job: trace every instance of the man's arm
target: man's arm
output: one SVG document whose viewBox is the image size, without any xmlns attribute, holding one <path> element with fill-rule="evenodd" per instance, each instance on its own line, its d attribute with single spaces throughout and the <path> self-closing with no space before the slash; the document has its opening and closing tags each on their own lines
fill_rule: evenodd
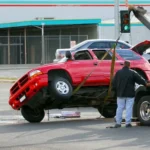
<svg viewBox="0 0 150 150">
<path fill-rule="evenodd" d="M 145 86 L 147 86 L 147 84 L 146 80 L 137 73 L 138 72 L 133 71 L 134 79 L 137 84 L 141 84 Z"/>
</svg>

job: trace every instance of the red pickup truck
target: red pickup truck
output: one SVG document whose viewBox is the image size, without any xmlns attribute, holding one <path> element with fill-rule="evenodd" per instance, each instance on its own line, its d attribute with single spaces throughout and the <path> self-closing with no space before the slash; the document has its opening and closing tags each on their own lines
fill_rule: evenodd
<svg viewBox="0 0 150 150">
<path fill-rule="evenodd" d="M 112 56 L 112 52 L 109 52 L 107 56 L 102 62 L 101 59 L 108 50 L 106 49 L 94 49 L 92 50 L 80 50 L 72 54 L 68 51 L 65 58 L 63 58 L 60 62 L 47 64 L 33 69 L 28 72 L 23 76 L 12 86 L 10 90 L 10 94 L 9 103 L 13 109 L 17 110 L 21 110 L 22 115 L 27 121 L 32 122 L 41 122 L 45 116 L 44 110 L 53 109 L 59 108 L 57 109 L 76 107 L 93 107 L 98 109 L 101 114 L 105 117 L 110 118 L 115 116 L 116 106 L 116 99 L 113 93 L 107 101 L 104 107 L 104 100 L 107 95 L 107 93 L 110 81 L 110 73 Z M 137 53 L 129 49 L 117 49 L 116 51 L 115 72 L 122 68 L 124 60 L 130 60 L 131 64 L 131 68 L 135 70 L 141 74 L 145 79 L 150 80 L 150 65 L 147 60 Z M 73 92 L 89 74 L 90 72 L 91 74 L 82 87 L 75 93 Z"/>
</svg>

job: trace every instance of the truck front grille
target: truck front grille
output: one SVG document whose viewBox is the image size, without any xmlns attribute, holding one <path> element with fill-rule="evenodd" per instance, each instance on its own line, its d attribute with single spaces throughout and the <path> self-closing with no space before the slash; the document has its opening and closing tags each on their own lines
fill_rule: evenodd
<svg viewBox="0 0 150 150">
<path fill-rule="evenodd" d="M 12 94 L 16 93 L 19 89 L 19 86 L 17 82 L 15 85 L 14 83 L 14 86 L 10 89 L 12 90 L 10 90 Z"/>
<path fill-rule="evenodd" d="M 26 75 L 22 77 L 19 81 L 20 86 L 23 86 L 28 80 L 28 75 Z"/>
<path fill-rule="evenodd" d="M 11 94 L 15 94 L 20 88 L 21 87 L 27 83 L 28 81 L 28 75 L 23 76 L 21 79 L 19 79 L 17 83 L 15 83 L 11 89 L 10 88 Z"/>
</svg>

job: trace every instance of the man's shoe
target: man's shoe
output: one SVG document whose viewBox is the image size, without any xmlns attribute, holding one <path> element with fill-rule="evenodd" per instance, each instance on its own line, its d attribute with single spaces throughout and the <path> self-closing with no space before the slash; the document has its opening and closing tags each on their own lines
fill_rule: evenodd
<svg viewBox="0 0 150 150">
<path fill-rule="evenodd" d="M 131 124 L 127 124 L 126 127 L 127 128 L 129 128 L 133 126 Z"/>
<path fill-rule="evenodd" d="M 115 124 L 114 128 L 120 128 L 122 126 L 119 124 Z"/>
</svg>

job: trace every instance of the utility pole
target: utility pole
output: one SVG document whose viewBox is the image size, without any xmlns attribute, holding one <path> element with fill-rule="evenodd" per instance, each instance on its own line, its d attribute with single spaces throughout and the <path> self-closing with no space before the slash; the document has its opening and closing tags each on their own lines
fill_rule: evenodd
<svg viewBox="0 0 150 150">
<path fill-rule="evenodd" d="M 42 52 L 41 59 L 41 65 L 45 64 L 45 46 L 44 33 L 44 25 L 46 24 L 42 23 L 42 25 L 41 23 L 42 27 L 37 26 L 33 26 L 40 29 L 41 29 L 41 33 L 42 45 L 42 51 L 41 54 Z"/>
<path fill-rule="evenodd" d="M 41 27 L 42 33 L 41 37 L 42 35 L 42 62 L 41 63 L 42 65 L 45 64 L 45 47 L 44 34 L 44 23 L 42 23 L 42 29 Z"/>
<path fill-rule="evenodd" d="M 116 40 L 119 36 L 120 32 L 120 27 L 119 23 L 120 25 L 119 20 L 119 0 L 114 0 L 115 2 L 114 11 L 115 25 L 115 38 Z"/>
</svg>

